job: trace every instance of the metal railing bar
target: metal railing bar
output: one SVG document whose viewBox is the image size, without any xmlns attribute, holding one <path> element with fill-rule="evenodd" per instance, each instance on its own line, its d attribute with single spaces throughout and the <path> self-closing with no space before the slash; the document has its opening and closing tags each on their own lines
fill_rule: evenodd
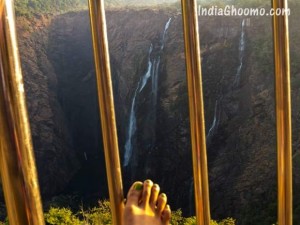
<svg viewBox="0 0 300 225">
<path fill-rule="evenodd" d="M 278 172 L 278 221 L 279 225 L 292 225 L 292 145 L 291 112 L 291 99 L 290 76 L 290 64 L 289 41 L 288 15 L 273 16 L 274 49 L 275 69 L 275 79 L 276 101 L 276 113 L 277 135 Z M 283 9 L 288 9 L 288 0 L 272 0 L 272 6 L 276 13 L 277 8 Z"/>
<path fill-rule="evenodd" d="M 124 209 L 123 198 L 123 190 L 121 170 L 117 134 L 115 113 L 114 104 L 110 64 L 108 43 L 104 4 L 104 0 L 89 0 L 89 6 L 92 35 L 97 82 L 98 92 L 98 97 L 101 117 L 101 121 L 103 138 L 105 157 L 109 191 L 113 221 L 113 225 L 122 225 L 123 207 Z"/>
<path fill-rule="evenodd" d="M 35 225 L 41 225 L 45 224 L 43 216 L 42 202 L 41 201 L 37 173 L 35 163 L 31 134 L 26 104 L 23 79 L 17 42 L 13 0 L 1 0 L 0 3 L 0 170 L 6 205 L 10 224 Z"/>
<path fill-rule="evenodd" d="M 198 25 L 197 0 L 181 0 L 184 32 L 187 75 L 190 115 L 191 137 L 192 145 L 193 167 L 195 198 L 195 205 L 197 221 L 197 225 L 210 225 L 210 211 L 209 192 L 208 175 L 207 162 L 206 145 L 205 124 L 204 111 L 203 96 L 202 83 L 201 60 L 199 34 Z"/>
</svg>

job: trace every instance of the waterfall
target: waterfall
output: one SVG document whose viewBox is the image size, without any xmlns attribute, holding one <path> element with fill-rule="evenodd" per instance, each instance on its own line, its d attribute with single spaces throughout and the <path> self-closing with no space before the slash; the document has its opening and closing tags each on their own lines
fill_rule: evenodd
<svg viewBox="0 0 300 225">
<path fill-rule="evenodd" d="M 137 89 L 139 93 L 143 90 L 146 85 L 148 80 L 151 76 L 152 66 L 153 65 L 151 61 L 151 54 L 153 50 L 153 45 L 151 44 L 149 49 L 148 58 L 148 65 L 146 73 L 143 75 L 142 80 L 138 83 L 138 87 Z M 134 97 L 135 99 L 136 95 L 136 93 Z"/>
<path fill-rule="evenodd" d="M 165 25 L 160 45 L 160 50 L 155 56 L 151 57 L 153 52 L 153 45 L 151 44 L 149 49 L 148 56 L 148 65 L 147 69 L 145 73 L 141 78 L 138 83 L 136 90 L 135 90 L 131 106 L 128 127 L 127 140 L 126 140 L 124 156 L 124 161 L 123 166 L 126 167 L 129 163 L 132 155 L 133 149 L 133 145 L 132 141 L 134 136 L 137 129 L 136 118 L 136 99 L 139 93 L 144 89 L 148 82 L 151 76 L 152 87 L 151 91 L 152 97 L 152 108 L 154 112 L 152 119 L 152 124 L 156 124 L 156 109 L 157 101 L 158 83 L 158 79 L 160 63 L 161 54 L 164 48 L 166 34 L 171 22 L 171 18 L 170 17 Z"/>
<path fill-rule="evenodd" d="M 165 49 L 164 48 L 165 42 L 165 38 L 167 31 L 169 28 L 172 18 L 169 18 L 169 19 L 165 25 L 165 26 L 162 38 L 161 46 L 161 50 Z"/>
<path fill-rule="evenodd" d="M 152 103 L 154 111 L 155 109 L 154 121 L 152 122 L 155 122 L 156 118 L 156 107 L 157 101 L 158 83 L 158 79 L 160 64 L 161 54 L 164 49 L 165 44 L 165 40 L 166 34 L 169 28 L 171 22 L 171 18 L 169 18 L 169 19 L 165 25 L 163 33 L 161 40 L 161 45 L 160 50 L 158 54 L 153 61 L 153 65 L 152 84 L 152 85 L 153 105 Z"/>
<path fill-rule="evenodd" d="M 241 29 L 241 34 L 239 44 L 239 64 L 235 78 L 234 85 L 235 87 L 239 86 L 241 73 L 243 65 L 244 54 L 245 48 L 245 29 L 246 21 L 244 18 L 241 25 L 242 31 Z"/>
<path fill-rule="evenodd" d="M 154 64 L 153 68 L 152 85 L 152 93 L 153 97 L 152 100 L 152 104 L 153 108 L 156 106 L 157 102 L 158 83 L 159 68 L 160 64 L 160 56 L 158 56 L 157 59 L 154 59 L 153 66 Z"/>
<path fill-rule="evenodd" d="M 137 95 L 143 90 L 147 83 L 151 75 L 152 65 L 151 58 L 151 54 L 153 50 L 153 47 L 151 43 L 148 54 L 148 65 L 146 73 L 143 75 L 138 83 L 137 87 L 135 91 L 131 106 L 130 113 L 128 128 L 128 135 L 127 140 L 125 146 L 124 160 L 124 164 L 122 165 L 126 166 L 128 165 L 132 154 L 132 139 L 136 131 L 137 126 L 136 125 L 136 111 L 135 113 L 136 99 Z"/>
<path fill-rule="evenodd" d="M 135 107 L 137 92 L 138 89 L 136 89 L 133 100 L 131 106 L 129 121 L 128 130 L 128 137 L 125 145 L 124 162 L 124 166 L 127 166 L 131 157 L 132 153 L 132 137 L 135 133 L 136 129 L 136 122 Z"/>
<path fill-rule="evenodd" d="M 218 108 L 218 104 L 219 104 L 218 100 L 216 100 L 214 114 L 214 118 L 211 126 L 208 132 L 207 136 L 207 140 L 209 140 L 214 134 L 217 129 L 219 124 L 220 114 Z"/>
</svg>

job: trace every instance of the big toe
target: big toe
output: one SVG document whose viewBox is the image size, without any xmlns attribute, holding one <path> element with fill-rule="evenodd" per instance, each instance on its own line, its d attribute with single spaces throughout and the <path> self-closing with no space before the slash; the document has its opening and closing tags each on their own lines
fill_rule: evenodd
<svg viewBox="0 0 300 225">
<path fill-rule="evenodd" d="M 163 225 L 169 225 L 169 224 L 171 217 L 171 210 L 169 205 L 166 205 L 166 206 L 162 213 L 162 219 Z"/>
<path fill-rule="evenodd" d="M 138 181 L 139 182 L 135 182 L 131 187 L 128 192 L 127 197 L 127 201 L 126 205 L 138 205 L 141 198 L 142 193 L 143 189 L 143 183 Z"/>
</svg>

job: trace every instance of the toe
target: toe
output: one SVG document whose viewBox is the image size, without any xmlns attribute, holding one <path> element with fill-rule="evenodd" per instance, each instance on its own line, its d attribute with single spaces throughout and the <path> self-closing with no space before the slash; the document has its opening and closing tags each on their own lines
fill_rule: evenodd
<svg viewBox="0 0 300 225">
<path fill-rule="evenodd" d="M 167 197 L 166 194 L 163 193 L 159 195 L 157 202 L 157 211 L 159 214 L 163 214 L 162 213 L 166 206 L 167 201 Z"/>
<path fill-rule="evenodd" d="M 143 189 L 143 183 L 141 182 L 135 182 L 131 187 L 127 195 L 127 201 L 126 205 L 138 205 L 139 203 L 139 201 L 141 197 Z"/>
<path fill-rule="evenodd" d="M 162 213 L 162 219 L 163 225 L 169 225 L 169 224 L 171 217 L 171 210 L 169 205 L 166 205 L 166 206 Z"/>
<path fill-rule="evenodd" d="M 141 206 L 145 208 L 145 206 L 146 208 L 149 204 L 151 193 L 151 191 L 153 186 L 153 182 L 150 180 L 146 180 L 143 185 L 143 191 L 142 195 Z"/>
<path fill-rule="evenodd" d="M 159 185 L 155 184 L 154 184 L 151 191 L 150 204 L 150 205 L 154 210 L 156 206 L 157 205 L 157 201 L 160 189 Z"/>
</svg>

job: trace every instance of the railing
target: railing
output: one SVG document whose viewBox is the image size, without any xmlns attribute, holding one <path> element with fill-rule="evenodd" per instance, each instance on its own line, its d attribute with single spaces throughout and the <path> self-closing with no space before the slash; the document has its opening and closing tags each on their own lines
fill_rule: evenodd
<svg viewBox="0 0 300 225">
<path fill-rule="evenodd" d="M 25 99 L 24 87 L 17 44 L 13 4 L 13 0 L 0 0 L 0 148 L 0 170 L 9 220 L 12 225 L 43 225 L 44 221 L 34 157 Z M 197 0 L 182 0 L 182 12 L 183 18 L 188 86 L 194 178 L 197 225 L 209 225 L 210 221 L 209 191 L 207 165 L 205 127 L 202 86 L 200 49 L 198 25 Z M 123 192 L 114 107 L 105 15 L 103 0 L 89 0 L 90 16 L 91 22 L 100 111 L 110 199 L 114 225 L 122 225 L 123 199 Z M 277 142 L 278 160 L 278 219 L 279 225 L 292 225 L 292 196 L 291 119 L 290 74 L 289 45 L 288 18 L 287 15 L 273 17 L 276 94 Z M 286 0 L 272 0 L 273 8 L 288 8 Z"/>
<path fill-rule="evenodd" d="M 182 7 L 183 23 L 185 44 L 188 90 L 189 102 L 190 122 L 191 132 L 192 150 L 193 168 L 195 199 L 195 207 L 197 222 L 198 225 L 210 225 L 210 206 L 209 197 L 208 174 L 207 167 L 206 144 L 204 109 L 203 98 L 201 64 L 201 58 L 198 25 L 197 0 L 182 0 Z"/>
<path fill-rule="evenodd" d="M 113 222 L 115 224 L 122 225 L 123 199 L 123 193 L 121 171 L 121 167 L 119 157 L 116 124 L 111 77 L 110 63 L 109 56 L 107 36 L 106 23 L 104 7 L 104 1 L 93 0 L 89 0 L 89 4 L 91 23 L 92 37 L 94 52 L 95 63 L 97 83 L 99 104 L 100 110 L 105 156 L 107 176 L 108 180 L 109 192 Z"/>
<path fill-rule="evenodd" d="M 15 225 L 44 225 L 43 211 L 40 197 L 39 188 L 31 138 L 31 135 L 25 99 L 24 86 L 17 43 L 14 14 L 13 1 L 5 0 L 7 1 L 0 0 L 0 169 L 4 193 L 10 224 Z"/>
<path fill-rule="evenodd" d="M 290 79 L 290 69 L 289 46 L 289 40 L 288 17 L 287 15 L 283 16 L 274 16 L 273 19 L 274 44 L 275 72 L 276 108 L 277 139 L 278 169 L 278 221 L 279 225 L 292 225 L 292 206 L 293 208 L 292 199 L 292 141 L 291 118 L 291 102 Z M 279 8 L 288 9 L 288 0 L 273 0 L 272 5 L 274 9 Z"/>
</svg>

